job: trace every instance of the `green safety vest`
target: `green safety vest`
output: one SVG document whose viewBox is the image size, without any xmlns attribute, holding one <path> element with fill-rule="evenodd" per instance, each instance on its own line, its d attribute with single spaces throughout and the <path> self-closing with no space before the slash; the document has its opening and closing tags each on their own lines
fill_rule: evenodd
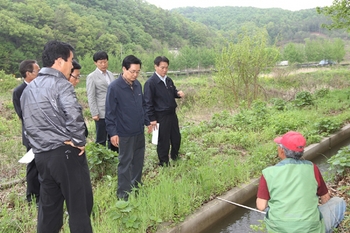
<svg viewBox="0 0 350 233">
<path fill-rule="evenodd" d="M 266 168 L 262 172 L 266 181 L 270 196 L 270 200 L 268 202 L 269 209 L 265 217 L 265 221 L 268 232 L 285 233 L 325 233 L 325 227 L 321 214 L 318 208 L 318 201 L 317 190 L 318 184 L 314 174 L 314 166 L 310 161 L 287 158 L 283 160 L 274 166 Z"/>
</svg>

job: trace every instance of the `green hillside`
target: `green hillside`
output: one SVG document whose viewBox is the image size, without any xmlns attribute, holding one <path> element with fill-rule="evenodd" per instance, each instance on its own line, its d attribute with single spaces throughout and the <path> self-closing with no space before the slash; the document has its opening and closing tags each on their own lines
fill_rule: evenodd
<svg viewBox="0 0 350 233">
<path fill-rule="evenodd" d="M 36 59 L 40 62 L 43 45 L 49 40 L 56 39 L 71 43 L 75 48 L 77 57 L 91 58 L 92 53 L 102 49 L 115 57 L 122 57 L 132 53 L 144 58 L 143 54 L 162 54 L 174 48 L 189 50 L 195 52 L 213 48 L 219 52 L 226 39 L 234 40 L 244 27 L 254 31 L 258 27 L 266 27 L 270 38 L 270 44 L 275 43 L 281 45 L 291 42 L 304 42 L 305 38 L 324 37 L 348 39 L 348 35 L 342 31 L 336 30 L 329 31 L 321 28 L 321 24 L 327 22 L 325 17 L 317 14 L 315 10 L 304 10 L 295 12 L 279 9 L 261 9 L 249 7 L 222 7 L 200 8 L 193 7 L 181 8 L 169 11 L 160 8 L 141 0 L 19 0 L 15 1 L 4 0 L 0 2 L 0 55 L 1 60 L 0 69 L 8 73 L 18 73 L 18 64 L 25 59 Z M 194 68 L 187 60 L 193 60 L 193 56 L 182 60 L 187 63 L 186 68 Z M 213 65 L 211 61 L 205 67 Z M 196 61 L 197 65 L 204 62 Z"/>
<path fill-rule="evenodd" d="M 203 24 L 192 22 L 177 13 L 170 12 L 149 4 L 141 0 L 125 0 L 121 1 L 99 0 L 84 1 L 80 0 L 21 0 L 17 1 L 3 0 L 0 4 L 0 15 L 1 19 L 0 26 L 0 57 L 2 61 L 0 68 L 7 72 L 13 72 L 17 69 L 19 61 L 29 58 L 35 58 L 39 60 L 43 46 L 48 40 L 56 39 L 71 43 L 76 49 L 77 56 L 93 53 L 99 50 L 104 50 L 111 54 L 136 53 L 161 50 L 165 47 L 178 48 L 186 45 L 195 46 L 210 46 L 214 44 L 215 32 Z"/>
<path fill-rule="evenodd" d="M 285 10 L 277 8 L 263 9 L 251 7 L 212 7 L 208 8 L 190 7 L 174 9 L 172 12 L 176 12 L 193 21 L 205 24 L 209 27 L 215 29 L 220 30 L 224 35 L 228 36 L 239 33 L 243 25 L 244 26 L 249 28 L 254 26 L 261 27 L 266 27 L 272 42 L 276 40 L 280 44 L 284 44 L 288 42 L 304 43 L 305 38 L 325 37 L 349 39 L 349 35 L 343 30 L 331 30 L 325 29 L 320 25 L 329 23 L 324 15 L 320 15 L 313 9 L 294 11 Z"/>
</svg>

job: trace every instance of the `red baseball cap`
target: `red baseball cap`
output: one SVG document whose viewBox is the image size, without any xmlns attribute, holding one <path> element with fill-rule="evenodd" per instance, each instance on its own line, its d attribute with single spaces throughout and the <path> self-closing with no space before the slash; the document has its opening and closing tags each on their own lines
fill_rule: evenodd
<svg viewBox="0 0 350 233">
<path fill-rule="evenodd" d="M 299 152 L 303 152 L 306 145 L 306 140 L 303 136 L 303 135 L 298 132 L 293 131 L 289 131 L 281 137 L 278 137 L 274 139 L 274 142 L 280 144 L 286 148 L 290 150 Z"/>
</svg>

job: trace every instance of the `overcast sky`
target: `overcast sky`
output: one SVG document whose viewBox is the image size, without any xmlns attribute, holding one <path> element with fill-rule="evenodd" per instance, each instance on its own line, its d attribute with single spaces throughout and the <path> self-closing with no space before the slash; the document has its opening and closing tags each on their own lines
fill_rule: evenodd
<svg viewBox="0 0 350 233">
<path fill-rule="evenodd" d="M 333 0 L 144 0 L 157 6 L 168 10 L 173 8 L 190 6 L 201 7 L 224 6 L 250 6 L 260 8 L 280 8 L 294 11 L 302 9 L 308 9 L 312 8 L 328 6 L 332 5 Z"/>
</svg>

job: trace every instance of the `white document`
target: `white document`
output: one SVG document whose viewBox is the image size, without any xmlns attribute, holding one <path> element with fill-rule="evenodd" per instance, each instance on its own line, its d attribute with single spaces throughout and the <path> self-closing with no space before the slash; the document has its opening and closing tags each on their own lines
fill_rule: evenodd
<svg viewBox="0 0 350 233">
<path fill-rule="evenodd" d="M 21 163 L 25 163 L 27 164 L 30 163 L 34 158 L 34 154 L 32 149 L 31 149 L 17 162 Z"/>
<path fill-rule="evenodd" d="M 157 129 L 153 130 L 152 133 L 152 144 L 157 145 L 158 143 L 159 128 L 159 123 L 157 123 Z"/>
</svg>

